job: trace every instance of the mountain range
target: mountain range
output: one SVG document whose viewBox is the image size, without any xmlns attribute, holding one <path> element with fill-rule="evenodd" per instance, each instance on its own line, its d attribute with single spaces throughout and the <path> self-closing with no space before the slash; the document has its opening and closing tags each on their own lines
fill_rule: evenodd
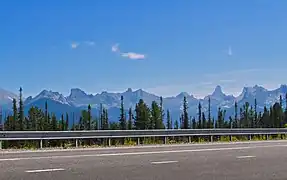
<svg viewBox="0 0 287 180">
<path fill-rule="evenodd" d="M 86 109 L 89 104 L 92 106 L 93 115 L 98 115 L 98 110 L 101 104 L 108 109 L 110 120 L 114 121 L 118 120 L 120 110 L 121 96 L 124 96 L 124 106 L 127 111 L 130 107 L 134 108 L 137 102 L 142 98 L 149 106 L 154 100 L 159 101 L 160 97 L 158 96 L 140 89 L 134 91 L 129 87 L 125 92 L 119 93 L 104 92 L 96 94 L 89 94 L 78 88 L 72 88 L 68 96 L 64 96 L 63 94 L 49 90 L 44 90 L 34 97 L 30 96 L 24 99 L 25 114 L 31 106 L 36 106 L 44 110 L 45 103 L 47 100 L 49 112 L 54 112 L 58 117 L 63 113 L 69 113 L 73 112 L 79 116 L 82 109 Z M 164 110 L 169 109 L 173 119 L 178 119 L 180 115 L 182 103 L 184 96 L 187 98 L 190 116 L 197 116 L 197 109 L 199 102 L 201 103 L 203 112 L 206 112 L 208 108 L 208 100 L 210 97 L 211 103 L 211 109 L 212 115 L 216 117 L 218 108 L 219 107 L 226 109 L 227 113 L 226 116 L 232 115 L 234 111 L 234 105 L 236 101 L 240 108 L 245 102 L 249 102 L 252 106 L 254 104 L 254 100 L 256 97 L 258 111 L 262 111 L 265 106 L 269 106 L 279 101 L 280 94 L 284 100 L 287 90 L 287 85 L 280 85 L 280 87 L 274 90 L 269 90 L 261 86 L 256 85 L 252 87 L 244 87 L 241 93 L 239 96 L 227 95 L 223 92 L 221 86 L 217 85 L 212 94 L 208 95 L 203 98 L 196 98 L 192 95 L 186 92 L 182 92 L 175 96 L 163 98 Z M 19 99 L 18 95 L 0 88 L 0 107 L 6 112 L 11 112 L 12 103 L 13 97 L 17 100 Z"/>
</svg>

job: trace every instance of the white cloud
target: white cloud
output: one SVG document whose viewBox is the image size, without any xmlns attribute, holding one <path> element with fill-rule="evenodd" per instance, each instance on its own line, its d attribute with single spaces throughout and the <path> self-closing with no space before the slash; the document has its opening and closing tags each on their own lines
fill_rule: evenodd
<svg viewBox="0 0 287 180">
<path fill-rule="evenodd" d="M 124 57 L 128 57 L 130 59 L 135 59 L 133 60 L 141 59 L 145 59 L 145 55 L 144 54 L 140 54 L 131 52 L 126 52 L 128 53 L 121 53 L 121 56 Z"/>
<path fill-rule="evenodd" d="M 144 59 L 146 58 L 146 55 L 133 52 L 123 52 L 122 54 L 119 48 L 119 44 L 117 43 L 116 45 L 115 43 L 112 47 L 112 52 L 121 53 L 119 54 L 123 57 L 127 57 L 127 58 L 135 60 Z"/>
<path fill-rule="evenodd" d="M 74 42 L 71 44 L 71 48 L 74 49 L 78 48 L 79 44 L 79 43 Z"/>
<path fill-rule="evenodd" d="M 112 47 L 112 52 L 120 52 L 119 48 L 119 44 L 117 43 L 116 45 L 115 43 Z"/>
</svg>

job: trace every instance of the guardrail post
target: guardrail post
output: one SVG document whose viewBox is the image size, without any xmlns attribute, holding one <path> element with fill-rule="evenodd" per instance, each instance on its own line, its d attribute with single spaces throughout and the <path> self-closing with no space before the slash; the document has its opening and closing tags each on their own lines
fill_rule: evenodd
<svg viewBox="0 0 287 180">
<path fill-rule="evenodd" d="M 228 136 L 230 137 L 230 141 L 232 141 L 232 135 Z"/>
<path fill-rule="evenodd" d="M 78 139 L 75 139 L 76 148 L 78 148 Z"/>
<path fill-rule="evenodd" d="M 210 142 L 213 142 L 213 135 L 211 135 L 210 138 Z"/>
<path fill-rule="evenodd" d="M 188 142 L 191 143 L 191 136 L 188 136 Z"/>
<path fill-rule="evenodd" d="M 165 135 L 164 140 L 164 144 L 167 144 L 167 137 Z"/>
<path fill-rule="evenodd" d="M 250 135 L 248 135 L 248 140 L 251 141 L 252 140 L 252 136 Z"/>
<path fill-rule="evenodd" d="M 138 136 L 137 141 L 137 145 L 140 145 L 140 138 Z"/>
<path fill-rule="evenodd" d="M 266 134 L 266 140 L 269 140 L 269 134 Z"/>
<path fill-rule="evenodd" d="M 2 149 L 2 140 L 0 140 L 0 149 Z"/>
<path fill-rule="evenodd" d="M 40 143 L 40 149 L 44 148 L 43 147 L 43 140 L 41 138 Z"/>
<path fill-rule="evenodd" d="M 108 146 L 111 146 L 111 138 L 108 138 Z"/>
</svg>

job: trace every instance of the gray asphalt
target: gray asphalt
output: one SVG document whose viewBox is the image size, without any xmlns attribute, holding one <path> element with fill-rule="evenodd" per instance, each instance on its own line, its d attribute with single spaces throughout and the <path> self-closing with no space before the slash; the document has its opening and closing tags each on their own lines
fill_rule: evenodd
<svg viewBox="0 0 287 180">
<path fill-rule="evenodd" d="M 30 180 L 67 179 L 74 180 L 78 179 L 89 180 L 166 180 L 172 180 L 176 179 L 185 180 L 222 180 L 226 179 L 231 180 L 241 180 L 250 179 L 254 180 L 287 179 L 287 141 L 272 141 L 268 142 L 256 142 L 233 144 L 216 144 L 194 145 L 131 148 L 117 148 L 90 150 L 63 151 L 51 152 L 24 152 L 8 153 L 4 152 L 0 153 L 0 179 L 6 180 L 13 179 Z M 45 170 L 51 172 L 35 172 L 35 170 Z"/>
</svg>

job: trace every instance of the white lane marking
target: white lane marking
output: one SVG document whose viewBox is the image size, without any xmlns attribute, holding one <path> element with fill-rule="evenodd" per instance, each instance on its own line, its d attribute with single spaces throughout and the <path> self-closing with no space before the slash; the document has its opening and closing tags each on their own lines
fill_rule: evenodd
<svg viewBox="0 0 287 180">
<path fill-rule="evenodd" d="M 240 159 L 249 158 L 255 158 L 257 156 L 237 156 L 236 158 Z"/>
<path fill-rule="evenodd" d="M 155 162 L 151 162 L 151 164 L 165 164 L 176 163 L 179 161 L 159 161 Z"/>
<path fill-rule="evenodd" d="M 46 169 L 32 170 L 24 171 L 28 173 L 33 173 L 46 172 L 60 171 L 64 171 L 65 169 L 60 168 L 58 169 Z"/>
<path fill-rule="evenodd" d="M 278 147 L 287 147 L 287 145 L 267 145 L 265 146 L 250 146 L 222 148 L 215 148 L 195 149 L 181 150 L 153 151 L 133 152 L 121 153 L 117 153 L 97 154 L 76 155 L 62 156 L 46 156 L 32 157 L 14 158 L 0 159 L 0 163 L 2 161 L 11 161 L 30 160 L 51 159 L 56 159 L 73 158 L 92 157 L 100 157 L 119 156 L 139 155 L 159 154 L 177 153 L 192 152 L 199 152 L 216 151 L 233 150 L 252 149 L 259 148 Z"/>
<path fill-rule="evenodd" d="M 67 152 L 86 151 L 90 151 L 109 150 L 130 149 L 136 149 L 153 148 L 157 148 L 176 147 L 187 147 L 206 146 L 227 145 L 246 144 L 257 144 L 276 143 L 283 143 L 287 142 L 287 140 L 268 140 L 264 141 L 249 141 L 243 142 L 245 141 L 239 142 L 241 141 L 235 142 L 214 142 L 210 143 L 210 142 L 199 144 L 171 144 L 167 145 L 163 144 L 157 145 L 143 145 L 139 146 L 119 147 L 110 147 L 90 148 L 80 148 L 62 149 L 58 149 L 30 150 L 15 150 L 10 151 L 4 150 L 0 150 L 0 154 L 9 154 L 36 153 L 55 152 Z"/>
</svg>

